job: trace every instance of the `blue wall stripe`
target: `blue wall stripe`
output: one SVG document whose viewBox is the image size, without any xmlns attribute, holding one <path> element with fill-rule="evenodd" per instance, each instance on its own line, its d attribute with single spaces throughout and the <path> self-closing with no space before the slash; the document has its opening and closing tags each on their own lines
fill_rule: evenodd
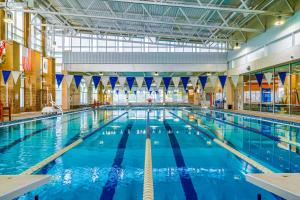
<svg viewBox="0 0 300 200">
<path fill-rule="evenodd" d="M 108 177 L 106 184 L 103 186 L 102 193 L 100 197 L 100 200 L 112 200 L 115 193 L 116 187 L 118 183 L 119 175 L 119 173 L 121 169 L 121 165 L 124 158 L 124 154 L 126 149 L 126 146 L 129 135 L 129 131 L 132 127 L 132 122 L 130 122 L 127 126 L 119 142 L 117 151 L 110 171 Z"/>
<path fill-rule="evenodd" d="M 180 178 L 181 182 L 185 195 L 186 199 L 190 200 L 194 200 L 198 199 L 197 194 L 188 171 L 181 151 L 180 146 L 172 129 L 169 124 L 165 121 L 164 120 L 164 125 L 167 131 L 168 131 L 167 136 L 168 134 L 169 138 L 172 148 L 176 163 L 177 167 L 177 170 L 179 173 Z"/>
</svg>

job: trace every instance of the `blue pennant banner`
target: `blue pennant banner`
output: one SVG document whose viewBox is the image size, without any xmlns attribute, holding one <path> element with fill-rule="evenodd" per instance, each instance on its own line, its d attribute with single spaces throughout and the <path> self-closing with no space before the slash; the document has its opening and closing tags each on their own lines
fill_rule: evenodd
<svg viewBox="0 0 300 200">
<path fill-rule="evenodd" d="M 201 83 L 202 87 L 203 91 L 204 90 L 208 77 L 209 76 L 199 76 L 199 79 Z"/>
<path fill-rule="evenodd" d="M 225 75 L 220 75 L 219 78 L 222 88 L 223 90 L 227 79 L 227 76 Z"/>
<path fill-rule="evenodd" d="M 126 77 L 126 81 L 127 79 L 128 86 L 131 92 L 131 90 L 135 80 L 135 77 Z"/>
<path fill-rule="evenodd" d="M 286 72 L 278 72 L 282 85 L 284 85 L 286 77 Z"/>
<path fill-rule="evenodd" d="M 172 78 L 170 77 L 163 77 L 163 81 L 165 86 L 166 92 L 167 94 L 168 91 L 168 87 L 169 89 L 170 82 Z"/>
<path fill-rule="evenodd" d="M 187 93 L 187 86 L 189 79 L 189 77 L 181 77 L 181 80 L 183 84 L 184 89 Z"/>
<path fill-rule="evenodd" d="M 119 94 L 119 90 L 116 90 L 116 94 Z"/>
<path fill-rule="evenodd" d="M 137 91 L 134 91 L 134 94 L 137 95 Z"/>
<path fill-rule="evenodd" d="M 62 81 L 64 77 L 64 75 L 62 74 L 56 74 L 56 79 L 58 87 L 60 87 Z"/>
<path fill-rule="evenodd" d="M 153 77 L 145 77 L 144 79 L 146 83 L 148 91 L 150 90 L 153 79 Z M 151 94 L 151 93 L 150 92 L 150 94 Z"/>
<path fill-rule="evenodd" d="M 83 77 L 82 75 L 74 75 L 74 78 L 77 89 L 78 88 Z"/>
<path fill-rule="evenodd" d="M 264 74 L 262 73 L 257 73 L 255 74 L 259 87 L 261 87 L 262 82 Z"/>
<path fill-rule="evenodd" d="M 94 87 L 97 88 L 100 82 L 101 78 L 100 76 L 92 76 L 93 84 L 94 82 Z"/>
<path fill-rule="evenodd" d="M 114 90 L 117 80 L 118 82 L 118 77 L 114 76 L 113 76 L 108 79 L 110 79 L 110 83 L 112 87 L 112 90 Z"/>
<path fill-rule="evenodd" d="M 3 79 L 5 84 L 5 86 L 7 82 L 10 75 L 11 71 L 6 70 L 2 70 Z"/>
</svg>

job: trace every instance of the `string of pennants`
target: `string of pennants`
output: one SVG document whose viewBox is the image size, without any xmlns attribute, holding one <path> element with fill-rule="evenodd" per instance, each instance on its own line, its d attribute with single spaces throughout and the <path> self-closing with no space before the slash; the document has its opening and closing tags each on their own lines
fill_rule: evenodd
<svg viewBox="0 0 300 200">
<path fill-rule="evenodd" d="M 109 81 L 113 91 L 115 88 L 118 81 L 121 88 L 125 88 L 125 82 L 127 82 L 128 87 L 130 91 L 131 91 L 135 82 L 136 82 L 138 89 L 142 88 L 144 81 L 149 92 L 153 81 L 156 85 L 157 90 L 160 86 L 163 81 L 165 88 L 167 93 L 172 80 L 173 82 L 174 88 L 178 89 L 180 81 L 181 81 L 184 89 L 187 93 L 187 88 L 189 81 L 196 91 L 198 80 L 201 84 L 203 91 L 205 88 L 209 79 L 212 87 L 215 88 L 218 79 L 220 83 L 223 90 L 225 86 L 227 79 L 227 75 L 223 75 L 215 76 L 217 75 L 203 76 L 195 76 L 173 77 L 162 77 L 158 76 L 150 77 L 152 76 L 144 77 L 135 77 L 131 76 L 127 77 L 109 76 L 92 76 L 74 75 L 70 75 L 56 74 L 56 79 L 58 86 L 60 86 L 65 76 L 65 78 L 69 88 L 71 84 L 74 79 L 77 89 L 80 84 L 82 79 L 84 79 L 87 85 L 91 83 L 89 82 L 92 80 L 96 89 L 101 81 L 105 89 Z M 266 73 L 259 73 L 255 74 L 259 86 L 261 86 L 263 78 L 265 77 L 269 85 L 270 85 L 273 75 L 270 71 Z M 233 86 L 236 87 L 239 81 L 240 75 L 232 75 L 230 76 Z M 286 72 L 279 72 L 278 75 L 281 82 L 284 86 L 286 76 Z M 118 94 L 119 90 L 116 91 Z"/>
<path fill-rule="evenodd" d="M 195 91 L 199 80 L 202 86 L 202 89 L 205 89 L 206 83 L 209 78 L 211 83 L 212 87 L 216 87 L 218 78 L 223 89 L 226 83 L 227 77 L 226 75 L 214 76 L 216 75 L 206 76 L 194 76 L 172 77 L 149 76 L 143 77 L 138 77 L 130 76 L 126 77 L 120 76 L 121 77 L 115 76 L 94 76 L 72 75 L 56 74 L 56 81 L 59 88 L 64 78 L 66 81 L 69 88 L 70 86 L 73 80 L 74 80 L 76 88 L 78 88 L 83 78 L 88 86 L 92 80 L 95 88 L 97 88 L 101 80 L 104 90 L 109 82 L 111 86 L 112 90 L 115 90 L 117 82 L 119 82 L 120 87 L 124 89 L 126 81 L 130 91 L 131 91 L 135 82 L 136 82 L 138 89 L 142 88 L 144 81 L 149 92 L 150 91 L 153 81 L 156 85 L 157 90 L 160 86 L 163 81 L 167 93 L 172 80 L 175 89 L 178 89 L 180 81 L 182 84 L 184 89 L 187 93 L 188 84 L 190 81 Z M 116 92 L 119 93 L 118 89 Z"/>
<path fill-rule="evenodd" d="M 172 80 L 175 89 L 178 89 L 180 81 L 181 81 L 184 89 L 187 93 L 187 86 L 190 81 L 194 89 L 196 89 L 198 81 L 199 80 L 204 91 L 208 78 L 212 86 L 214 89 L 217 83 L 217 79 L 219 79 L 222 88 L 224 88 L 226 83 L 227 77 L 226 75 L 222 75 L 218 76 L 214 75 L 206 76 L 199 76 L 169 77 L 162 77 L 158 76 L 152 77 L 153 76 L 143 77 L 137 77 L 129 76 L 131 77 L 105 76 L 94 76 L 72 75 L 56 74 L 55 77 L 59 88 L 64 78 L 69 88 L 70 86 L 73 80 L 74 80 L 76 87 L 78 88 L 83 78 L 88 86 L 92 80 L 96 89 L 101 81 L 105 89 L 109 81 L 113 91 L 115 88 L 118 81 L 121 88 L 124 88 L 126 81 L 130 91 L 131 91 L 135 82 L 136 82 L 139 89 L 142 87 L 144 82 L 145 82 L 149 92 L 153 81 L 156 85 L 157 90 L 163 81 L 164 85 L 167 93 Z M 20 71 L 1 70 L 4 84 L 6 85 L 11 75 L 15 84 L 16 84 L 22 72 Z M 266 80 L 270 86 L 273 76 L 273 72 L 268 72 L 266 73 L 256 73 L 255 76 L 260 87 L 261 87 L 264 76 Z M 287 72 L 278 72 L 279 79 L 281 84 L 284 85 L 286 80 Z M 240 76 L 238 75 L 231 75 L 231 80 L 235 88 L 237 86 Z"/>
</svg>

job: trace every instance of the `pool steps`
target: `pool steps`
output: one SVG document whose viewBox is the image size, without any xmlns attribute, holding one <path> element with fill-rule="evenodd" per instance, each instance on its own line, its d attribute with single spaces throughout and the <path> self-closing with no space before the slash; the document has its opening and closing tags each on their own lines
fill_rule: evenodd
<svg viewBox="0 0 300 200">
<path fill-rule="evenodd" d="M 229 151 L 238 157 L 256 168 L 264 173 L 274 173 L 274 171 L 260 164 L 254 160 L 238 151 L 226 144 L 220 140 L 216 138 L 209 138 L 211 139 L 217 144 L 225 149 Z M 187 124 L 191 126 L 195 129 L 200 131 L 202 133 L 204 132 L 199 129 L 199 128 L 188 122 L 177 115 L 170 111 L 169 112 L 169 113 L 176 117 L 180 119 Z M 206 136 L 208 135 L 206 134 L 205 134 Z"/>
<path fill-rule="evenodd" d="M 128 113 L 129 112 L 124 112 L 124 113 L 116 117 L 109 121 L 105 124 L 96 129 L 89 134 L 77 140 L 59 151 L 47 158 L 40 162 L 28 169 L 21 173 L 20 175 L 27 175 L 31 174 L 36 171 L 45 166 L 49 163 L 56 159 L 68 151 L 76 146 L 82 142 L 90 136 L 96 132 L 100 130 L 111 123 Z"/>
<path fill-rule="evenodd" d="M 145 153 L 144 172 L 144 179 L 143 196 L 143 200 L 153 200 L 154 198 L 153 184 L 152 165 L 152 161 L 151 144 L 150 133 L 149 114 L 149 110 L 147 113 L 146 138 Z"/>
</svg>

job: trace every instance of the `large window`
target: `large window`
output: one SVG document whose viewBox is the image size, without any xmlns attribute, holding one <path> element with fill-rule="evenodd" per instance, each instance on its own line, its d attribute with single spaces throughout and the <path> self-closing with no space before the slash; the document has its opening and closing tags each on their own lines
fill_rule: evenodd
<svg viewBox="0 0 300 200">
<path fill-rule="evenodd" d="M 84 79 L 82 79 L 80 86 L 80 104 L 87 104 L 88 102 L 87 97 L 88 89 Z"/>
<path fill-rule="evenodd" d="M 7 36 L 8 40 L 14 40 L 21 44 L 23 44 L 24 38 L 24 25 L 23 12 L 15 11 L 10 12 L 12 13 L 14 23 L 8 24 L 7 25 Z"/>
<path fill-rule="evenodd" d="M 272 67 L 258 72 L 254 72 L 248 73 L 243 75 L 244 81 L 243 93 L 244 99 L 244 110 L 252 110 L 266 112 L 271 112 L 283 114 L 300 114 L 300 94 L 299 96 L 300 88 L 300 62 L 293 63 L 276 67 Z M 259 88 L 255 75 L 256 73 L 263 73 L 263 78 L 261 86 Z"/>
<path fill-rule="evenodd" d="M 251 102 L 251 104 L 250 109 L 254 111 L 260 111 L 261 97 L 261 90 L 256 77 L 256 73 L 251 73 L 250 76 L 250 92 L 251 98 L 250 96 Z"/>
<path fill-rule="evenodd" d="M 261 72 L 264 74 L 264 78 L 262 82 L 261 89 L 261 111 L 268 112 L 273 112 L 274 91 L 273 88 L 273 78 L 274 74 L 273 73 L 273 69 L 268 69 Z M 269 77 L 271 77 L 270 82 L 270 83 L 268 82 L 267 77 L 271 76 Z"/>
<path fill-rule="evenodd" d="M 244 100 L 242 101 L 244 102 L 243 109 L 245 110 L 249 110 L 250 108 L 250 100 L 251 102 L 250 95 L 250 79 L 249 74 L 245 74 L 243 78 L 244 82 L 243 83 L 244 94 L 243 95 Z"/>
<path fill-rule="evenodd" d="M 291 113 L 294 114 L 300 114 L 300 62 L 298 62 L 293 64 L 292 63 L 291 74 Z"/>
<path fill-rule="evenodd" d="M 289 114 L 290 94 L 290 80 L 289 65 L 284 65 L 286 66 L 277 67 L 275 68 L 274 79 L 275 92 L 274 95 L 275 95 L 274 102 L 274 112 Z"/>
<path fill-rule="evenodd" d="M 31 24 L 30 33 L 30 46 L 31 48 L 36 50 L 41 51 L 42 31 L 41 20 L 39 16 L 35 14 L 30 14 L 30 19 L 32 26 Z"/>
</svg>

